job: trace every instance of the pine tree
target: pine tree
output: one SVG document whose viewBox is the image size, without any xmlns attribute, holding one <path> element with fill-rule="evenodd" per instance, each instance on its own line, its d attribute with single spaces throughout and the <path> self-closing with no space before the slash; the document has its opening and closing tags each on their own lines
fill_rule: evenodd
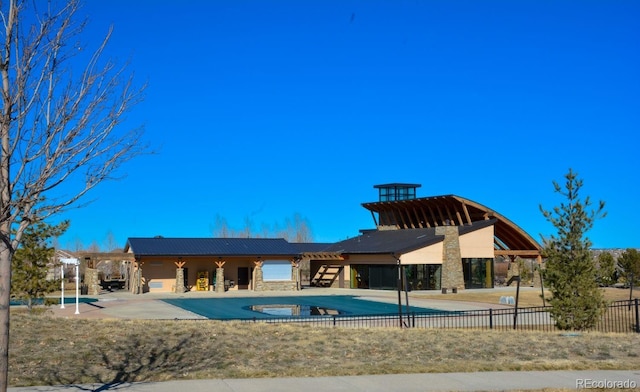
<svg viewBox="0 0 640 392">
<path fill-rule="evenodd" d="M 552 235 L 544 241 L 543 255 L 546 259 L 546 268 L 544 272 L 545 283 L 553 297 L 548 301 L 551 307 L 551 314 L 560 330 L 585 330 L 594 326 L 598 320 L 604 307 L 603 294 L 598 285 L 595 262 L 590 252 L 591 242 L 585 235 L 593 226 L 595 220 L 606 215 L 604 211 L 604 202 L 600 201 L 598 208 L 591 208 L 591 202 L 588 196 L 583 200 L 580 199 L 580 191 L 584 183 L 570 168 L 565 177 L 566 181 L 563 189 L 557 182 L 553 182 L 555 192 L 561 194 L 567 201 L 549 211 L 540 206 L 541 211 L 546 219 L 557 229 L 557 235 Z"/>
<path fill-rule="evenodd" d="M 598 269 L 598 279 L 599 283 L 603 286 L 609 286 L 616 283 L 616 263 L 614 258 L 612 254 L 607 252 L 603 252 L 598 255 L 597 259 Z"/>
<path fill-rule="evenodd" d="M 48 243 L 51 238 L 61 236 L 69 225 L 66 221 L 56 226 L 52 226 L 42 222 L 32 225 L 25 231 L 20 248 L 16 251 L 12 260 L 12 270 L 11 297 L 25 302 L 30 312 L 33 310 L 34 300 L 43 298 L 60 287 L 60 280 L 46 280 L 47 274 L 52 266 L 52 261 L 56 250 Z"/>
<path fill-rule="evenodd" d="M 618 260 L 618 266 L 620 267 L 622 275 L 626 283 L 630 284 L 632 279 L 634 283 L 634 286 L 637 285 L 640 280 L 640 253 L 638 250 L 631 248 L 627 249 L 622 253 Z"/>
</svg>

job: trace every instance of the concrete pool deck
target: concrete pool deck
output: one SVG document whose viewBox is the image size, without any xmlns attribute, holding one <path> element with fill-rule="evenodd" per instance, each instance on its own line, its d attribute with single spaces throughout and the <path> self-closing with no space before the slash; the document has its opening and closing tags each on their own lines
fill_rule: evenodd
<svg viewBox="0 0 640 392">
<path fill-rule="evenodd" d="M 207 319 L 204 317 L 163 301 L 163 299 L 229 298 L 304 296 L 321 296 L 330 295 L 343 296 L 347 295 L 373 301 L 398 304 L 397 291 L 320 288 L 306 288 L 296 292 L 265 292 L 243 291 L 230 291 L 223 293 L 193 291 L 181 294 L 169 293 L 148 293 L 137 295 L 122 291 L 104 292 L 96 296 L 85 296 L 99 300 L 92 303 L 79 303 L 78 308 L 79 314 L 75 314 L 76 308 L 76 303 L 66 303 L 64 310 L 57 306 L 50 307 L 54 316 L 74 318 L 164 319 Z M 419 292 L 409 293 L 409 302 L 411 306 L 449 311 L 512 308 L 504 305 L 447 300 L 447 297 L 456 294 L 448 294 L 430 293 L 429 298 L 421 297 Z M 506 295 L 513 295 L 514 288 L 481 289 L 484 290 L 504 291 Z M 405 298 L 403 292 L 401 301 L 404 305 Z"/>
</svg>

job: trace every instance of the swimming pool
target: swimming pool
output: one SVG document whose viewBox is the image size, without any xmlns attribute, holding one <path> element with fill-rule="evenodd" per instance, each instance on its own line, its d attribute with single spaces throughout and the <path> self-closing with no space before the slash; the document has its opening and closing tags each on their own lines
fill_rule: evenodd
<svg viewBox="0 0 640 392">
<path fill-rule="evenodd" d="M 261 319 L 291 317 L 316 317 L 331 316 L 335 314 L 359 316 L 368 315 L 392 315 L 398 313 L 398 304 L 378 302 L 359 298 L 355 296 L 322 296 L 280 297 L 269 297 L 217 298 L 204 298 L 190 299 L 180 298 L 162 299 L 165 302 L 210 319 L 222 320 L 243 319 Z M 431 313 L 442 313 L 442 310 L 410 306 L 408 310 L 412 312 Z M 407 312 L 404 304 L 402 312 Z"/>
<path fill-rule="evenodd" d="M 27 301 L 19 299 L 11 299 L 10 306 L 23 306 L 27 305 Z M 47 296 L 47 302 L 51 305 L 60 305 L 60 297 L 52 298 Z M 95 298 L 81 297 L 78 300 L 79 303 L 90 303 L 99 301 Z M 76 300 L 76 297 L 64 297 L 64 304 L 75 304 Z M 33 305 L 41 305 L 45 302 L 43 298 L 34 298 L 32 301 Z"/>
</svg>

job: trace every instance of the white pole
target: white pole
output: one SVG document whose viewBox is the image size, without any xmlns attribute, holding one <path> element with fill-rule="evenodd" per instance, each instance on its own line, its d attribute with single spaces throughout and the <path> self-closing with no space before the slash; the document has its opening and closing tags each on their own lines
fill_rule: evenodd
<svg viewBox="0 0 640 392">
<path fill-rule="evenodd" d="M 76 289 L 76 307 L 75 314 L 79 314 L 79 282 L 80 284 L 79 275 L 79 264 L 77 261 L 75 265 L 76 267 L 75 271 Z"/>
<path fill-rule="evenodd" d="M 64 263 L 61 263 L 61 307 L 59 308 L 63 309 L 65 308 L 64 303 Z"/>
</svg>

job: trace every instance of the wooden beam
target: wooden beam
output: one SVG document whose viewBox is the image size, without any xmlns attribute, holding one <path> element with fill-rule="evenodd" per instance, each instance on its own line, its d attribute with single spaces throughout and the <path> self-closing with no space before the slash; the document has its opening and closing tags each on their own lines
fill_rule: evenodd
<svg viewBox="0 0 640 392">
<path fill-rule="evenodd" d="M 424 220 L 426 227 L 429 228 L 431 227 L 431 225 L 424 209 L 424 206 L 422 205 L 420 205 L 420 210 L 422 214 L 422 216 Z"/>
<path fill-rule="evenodd" d="M 437 227 L 439 226 L 438 221 L 430 205 L 429 204 L 428 209 L 432 217 L 434 224 L 435 227 Z"/>
<path fill-rule="evenodd" d="M 424 226 L 421 222 L 421 219 L 419 215 L 415 205 L 410 209 L 413 211 L 413 217 L 415 218 L 415 222 L 418 227 L 420 228 L 424 228 Z"/>
<path fill-rule="evenodd" d="M 174 262 L 174 264 L 175 264 L 177 268 L 183 268 L 183 267 L 186 263 L 185 261 L 181 261 L 179 262 Z"/>
<path fill-rule="evenodd" d="M 540 256 L 540 252 L 537 250 L 519 250 L 505 249 L 503 250 L 494 250 L 494 255 L 507 256 L 519 256 L 530 257 L 532 258 Z"/>
<path fill-rule="evenodd" d="M 446 225 L 446 221 L 445 217 L 440 208 L 439 205 L 436 205 L 436 209 L 438 213 L 440 216 L 440 220 L 442 225 L 444 226 Z"/>
<path fill-rule="evenodd" d="M 469 224 L 472 224 L 472 222 L 468 209 L 466 205 L 466 203 L 462 202 L 462 205 L 463 211 L 467 220 L 468 225 Z"/>
</svg>

